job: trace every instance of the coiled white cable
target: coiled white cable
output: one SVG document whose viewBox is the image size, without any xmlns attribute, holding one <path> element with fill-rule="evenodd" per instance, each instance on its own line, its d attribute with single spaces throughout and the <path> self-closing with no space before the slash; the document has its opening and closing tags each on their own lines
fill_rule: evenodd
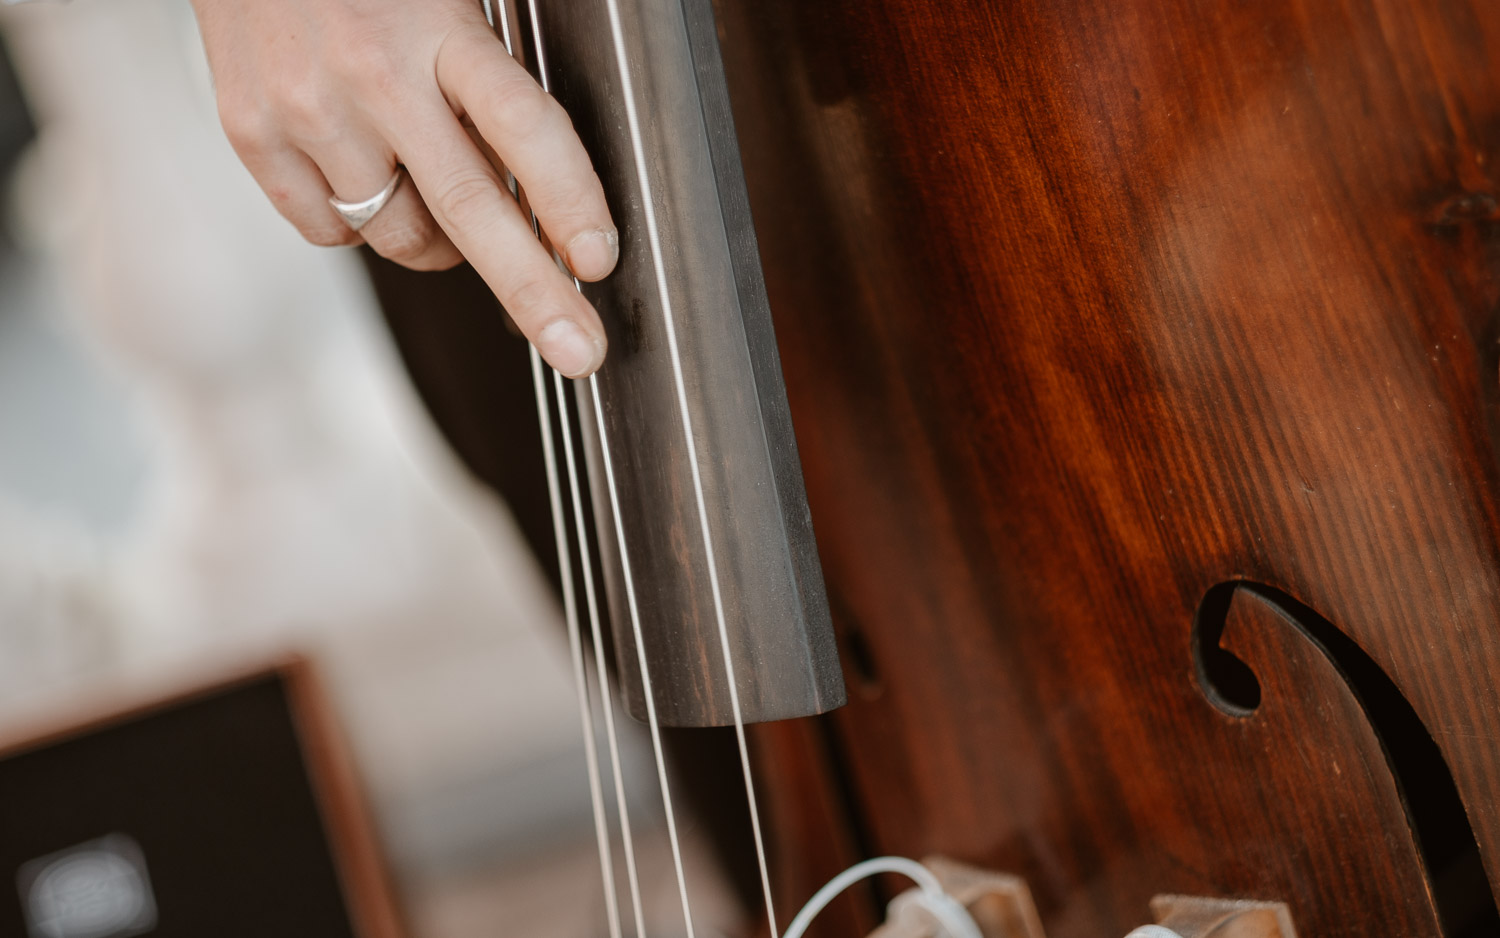
<svg viewBox="0 0 1500 938">
<path fill-rule="evenodd" d="M 977 924 L 964 906 L 946 892 L 935 875 L 919 863 L 904 857 L 886 856 L 863 861 L 841 873 L 815 893 L 792 921 L 780 938 L 801 938 L 816 916 L 836 897 L 856 882 L 874 875 L 889 872 L 904 875 L 916 882 L 921 890 L 914 899 L 936 919 L 942 932 L 938 938 L 984 938 Z M 1125 938 L 1183 938 L 1178 932 L 1160 925 L 1145 925 L 1132 930 Z"/>
<path fill-rule="evenodd" d="M 964 906 L 946 893 L 935 875 L 919 863 L 905 857 L 887 856 L 863 861 L 842 872 L 814 894 L 789 925 L 781 938 L 801 938 L 815 917 L 837 896 L 854 883 L 880 873 L 898 873 L 915 881 L 920 888 L 916 900 L 933 915 L 947 938 L 983 938 L 981 931 Z"/>
</svg>

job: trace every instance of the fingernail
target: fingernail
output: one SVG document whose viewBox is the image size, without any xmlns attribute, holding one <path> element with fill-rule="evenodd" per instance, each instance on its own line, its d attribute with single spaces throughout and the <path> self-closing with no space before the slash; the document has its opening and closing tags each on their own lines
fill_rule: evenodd
<svg viewBox="0 0 1500 938">
<path fill-rule="evenodd" d="M 570 378 L 583 377 L 595 371 L 602 362 L 604 355 L 603 342 L 589 337 L 573 320 L 561 319 L 546 326 L 539 334 L 537 340 L 538 349 L 544 358 L 563 375 Z"/>
<path fill-rule="evenodd" d="M 574 237 L 567 246 L 567 258 L 573 273 L 581 279 L 593 281 L 605 277 L 614 267 L 619 257 L 619 239 L 617 229 L 611 228 L 586 231 Z"/>
</svg>

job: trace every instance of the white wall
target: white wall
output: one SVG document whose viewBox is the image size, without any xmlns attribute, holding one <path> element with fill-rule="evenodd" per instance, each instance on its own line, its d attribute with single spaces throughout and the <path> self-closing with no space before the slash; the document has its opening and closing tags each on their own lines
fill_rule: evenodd
<svg viewBox="0 0 1500 938">
<path fill-rule="evenodd" d="M 507 513 L 469 480 L 436 437 L 397 366 L 354 256 L 308 246 L 271 209 L 221 137 L 189 8 L 183 0 L 82 0 L 0 10 L 0 19 L 43 131 L 11 187 L 10 220 L 24 250 L 0 263 L 0 718 L 39 696 L 173 658 L 237 657 L 264 646 L 312 648 L 332 679 L 395 856 L 405 869 L 436 869 L 582 834 L 589 826 L 576 710 L 557 612 Z"/>
</svg>

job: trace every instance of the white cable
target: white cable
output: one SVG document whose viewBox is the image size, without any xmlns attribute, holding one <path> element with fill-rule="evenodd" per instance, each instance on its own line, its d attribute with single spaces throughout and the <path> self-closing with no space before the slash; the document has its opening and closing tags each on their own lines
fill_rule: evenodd
<svg viewBox="0 0 1500 938">
<path fill-rule="evenodd" d="M 836 876 L 813 896 L 790 923 L 782 938 L 801 938 L 815 917 L 837 896 L 854 883 L 880 873 L 898 873 L 914 880 L 920 888 L 917 901 L 932 914 L 948 938 L 983 938 L 982 933 L 963 905 L 946 893 L 935 875 L 919 863 L 905 857 L 888 856 L 871 859 L 858 863 Z"/>
</svg>

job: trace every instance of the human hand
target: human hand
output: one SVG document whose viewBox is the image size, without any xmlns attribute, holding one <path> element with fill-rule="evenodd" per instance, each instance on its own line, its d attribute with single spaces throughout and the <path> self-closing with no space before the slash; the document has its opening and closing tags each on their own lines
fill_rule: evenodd
<svg viewBox="0 0 1500 938">
<path fill-rule="evenodd" d="M 596 313 L 552 260 L 476 136 L 518 179 L 546 236 L 579 280 L 598 280 L 614 269 L 619 241 L 598 178 L 564 110 L 513 59 L 487 23 L 478 0 L 193 0 L 216 84 L 220 116 L 233 147 L 277 209 L 316 245 L 368 244 L 381 255 L 414 269 L 445 269 L 467 257 L 545 359 L 569 378 L 589 375 L 603 363 L 605 334 Z M 401 164 L 408 173 L 388 203 L 355 234 L 327 202 L 331 194 L 352 202 L 376 194 Z"/>
</svg>

